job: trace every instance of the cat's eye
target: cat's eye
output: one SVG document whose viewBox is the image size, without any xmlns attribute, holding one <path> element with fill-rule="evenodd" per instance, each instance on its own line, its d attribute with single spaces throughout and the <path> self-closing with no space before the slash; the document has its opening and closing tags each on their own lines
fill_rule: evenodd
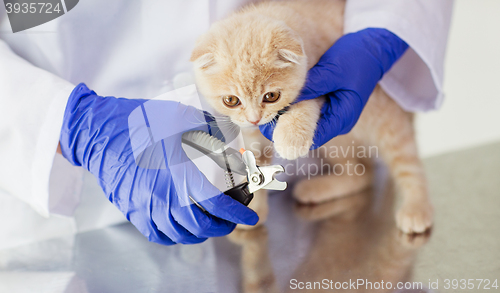
<svg viewBox="0 0 500 293">
<path fill-rule="evenodd" d="M 278 92 L 269 92 L 265 94 L 263 98 L 263 102 L 268 103 L 273 103 L 279 100 L 280 96 L 280 93 Z"/>
<path fill-rule="evenodd" d="M 240 101 L 238 97 L 231 95 L 227 96 L 223 96 L 222 98 L 225 105 L 229 107 L 235 107 L 239 105 L 240 103 Z"/>
</svg>

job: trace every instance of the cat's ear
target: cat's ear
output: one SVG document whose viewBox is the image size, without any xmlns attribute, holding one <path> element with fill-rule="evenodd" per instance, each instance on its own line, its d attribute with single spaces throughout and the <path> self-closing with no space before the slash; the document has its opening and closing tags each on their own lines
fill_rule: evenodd
<svg viewBox="0 0 500 293">
<path fill-rule="evenodd" d="M 206 41 L 206 38 L 202 38 L 204 39 L 199 40 L 196 46 L 191 55 L 190 61 L 193 62 L 196 67 L 200 69 L 206 69 L 210 67 L 215 64 L 215 57 L 213 53 L 211 52 L 211 48 L 210 44 Z"/>
<path fill-rule="evenodd" d="M 194 51 L 191 57 L 190 61 L 194 62 L 195 66 L 200 69 L 206 69 L 210 67 L 215 64 L 215 58 L 213 53 L 207 53 L 200 55 L 195 55 L 196 51 Z"/>
<path fill-rule="evenodd" d="M 300 64 L 300 58 L 301 56 L 294 52 L 287 49 L 279 49 L 278 52 L 278 59 L 279 57 L 278 63 L 280 62 L 284 62 L 285 64 L 283 64 L 281 65 L 286 65 L 286 62 L 287 63 L 291 63 Z"/>
<path fill-rule="evenodd" d="M 303 48 L 302 42 L 300 38 L 296 36 L 289 36 L 287 40 L 285 41 L 285 45 L 277 51 L 278 57 L 275 64 L 278 68 L 283 68 L 288 67 L 294 65 L 299 65 L 305 61 L 305 54 Z"/>
</svg>

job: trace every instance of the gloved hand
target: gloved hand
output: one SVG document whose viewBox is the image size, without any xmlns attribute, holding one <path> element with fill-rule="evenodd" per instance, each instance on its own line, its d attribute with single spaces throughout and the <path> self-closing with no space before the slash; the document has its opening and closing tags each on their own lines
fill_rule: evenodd
<svg viewBox="0 0 500 293">
<path fill-rule="evenodd" d="M 132 100 L 121 98 L 99 96 L 87 88 L 85 84 L 80 84 L 73 90 L 66 107 L 60 139 L 60 145 L 63 156 L 75 165 L 84 167 L 94 175 L 109 199 L 143 235 L 153 242 L 168 245 L 179 243 L 201 243 L 209 237 L 223 236 L 231 232 L 237 223 L 252 225 L 257 223 L 258 217 L 255 212 L 224 194 L 214 187 L 187 157 L 181 146 L 181 134 L 192 129 L 209 131 L 204 112 L 177 102 L 152 100 Z M 189 201 L 190 195 L 205 208 L 211 215 L 206 214 Z"/>
<path fill-rule="evenodd" d="M 408 45 L 392 33 L 385 29 L 369 28 L 355 33 L 351 33 L 343 36 L 322 56 L 317 64 L 309 70 L 306 82 L 301 94 L 295 102 L 311 99 L 324 95 L 326 97 L 326 101 L 322 108 L 313 143 L 311 149 L 316 149 L 335 137 L 349 132 L 357 122 L 368 99 L 378 82 L 383 76 L 406 50 Z M 264 136 L 271 140 L 276 123 L 270 123 L 259 127 Z"/>
</svg>

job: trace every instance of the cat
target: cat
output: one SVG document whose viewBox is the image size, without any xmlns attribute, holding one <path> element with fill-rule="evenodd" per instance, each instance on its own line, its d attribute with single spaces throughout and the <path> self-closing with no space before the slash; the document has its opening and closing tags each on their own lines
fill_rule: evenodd
<svg viewBox="0 0 500 293">
<path fill-rule="evenodd" d="M 262 166 L 270 163 L 270 157 L 266 152 L 270 142 L 261 135 L 257 126 L 267 123 L 276 123 L 273 139 L 273 147 L 280 157 L 291 160 L 308 155 L 310 149 L 324 97 L 293 104 L 305 82 L 307 72 L 343 33 L 343 17 L 345 0 L 293 0 L 289 1 L 263 2 L 247 6 L 212 25 L 208 32 L 200 37 L 191 55 L 198 89 L 216 111 L 241 127 L 247 148 L 258 154 L 257 163 Z M 397 226 L 405 233 L 421 233 L 432 226 L 433 210 L 428 194 L 426 178 L 416 147 L 412 114 L 406 112 L 393 101 L 378 85 L 373 92 L 358 122 L 349 134 L 336 137 L 324 145 L 326 149 L 343 146 L 362 147 L 377 146 L 377 153 L 387 165 L 402 196 L 403 201 L 396 215 Z M 298 183 L 294 188 L 294 197 L 301 203 L 319 203 L 354 193 L 369 187 L 372 181 L 372 159 L 355 155 L 331 156 L 323 154 L 323 159 L 331 166 L 350 164 L 363 166 L 362 176 L 344 173 L 319 176 Z M 249 206 L 257 212 L 260 218 L 259 224 L 265 222 L 268 212 L 267 193 L 260 189 Z M 289 109 L 277 119 L 278 113 L 285 108 Z"/>
</svg>

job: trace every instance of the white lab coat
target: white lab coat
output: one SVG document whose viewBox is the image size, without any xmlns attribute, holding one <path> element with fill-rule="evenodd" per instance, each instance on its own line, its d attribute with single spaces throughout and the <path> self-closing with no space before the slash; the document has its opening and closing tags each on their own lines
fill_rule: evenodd
<svg viewBox="0 0 500 293">
<path fill-rule="evenodd" d="M 133 1 L 111 0 L 83 0 L 67 14 L 43 25 L 16 34 L 12 33 L 4 8 L 0 7 L 0 249 L 105 226 L 126 220 L 105 198 L 93 178 L 81 168 L 72 166 L 56 152 L 63 114 L 68 96 L 76 84 L 84 82 L 99 94 L 137 98 L 151 98 L 193 82 L 191 65 L 189 61 L 190 53 L 198 36 L 207 30 L 212 22 L 223 17 L 248 1 L 219 1 L 153 0 Z M 345 30 L 351 32 L 370 27 L 381 27 L 389 29 L 408 43 L 411 47 L 381 82 L 384 89 L 404 108 L 411 111 L 436 109 L 442 100 L 443 61 L 451 13 L 452 0 L 347 0 Z"/>
</svg>

